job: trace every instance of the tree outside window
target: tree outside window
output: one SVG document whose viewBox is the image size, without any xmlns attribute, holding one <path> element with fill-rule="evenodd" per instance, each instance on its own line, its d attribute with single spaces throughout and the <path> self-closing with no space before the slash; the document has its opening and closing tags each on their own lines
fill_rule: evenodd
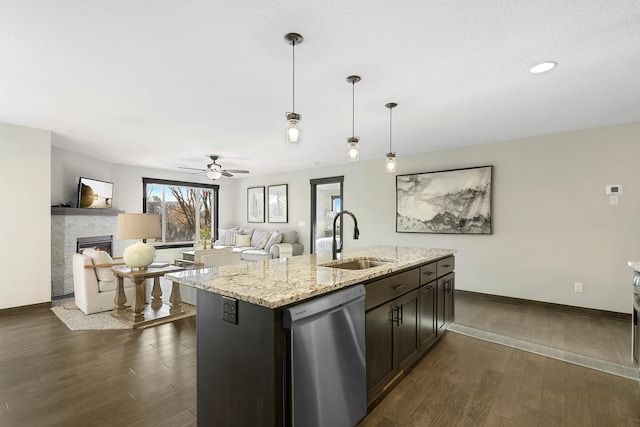
<svg viewBox="0 0 640 427">
<path fill-rule="evenodd" d="M 209 230 L 209 236 L 215 236 L 214 232 L 217 228 L 217 196 L 218 186 L 182 182 L 148 179 L 144 177 L 145 207 L 145 212 L 158 214 L 161 216 L 163 236 L 161 242 L 165 244 L 192 244 L 201 239 L 201 230 Z"/>
</svg>

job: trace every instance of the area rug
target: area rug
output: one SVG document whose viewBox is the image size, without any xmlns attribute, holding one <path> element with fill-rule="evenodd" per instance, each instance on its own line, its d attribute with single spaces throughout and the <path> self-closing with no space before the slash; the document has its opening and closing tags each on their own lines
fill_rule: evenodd
<svg viewBox="0 0 640 427">
<path fill-rule="evenodd" d="M 71 330 L 102 330 L 125 329 L 131 329 L 131 327 L 111 316 L 111 311 L 86 315 L 74 304 L 74 298 L 65 298 L 52 301 L 52 310 L 61 321 Z"/>
</svg>

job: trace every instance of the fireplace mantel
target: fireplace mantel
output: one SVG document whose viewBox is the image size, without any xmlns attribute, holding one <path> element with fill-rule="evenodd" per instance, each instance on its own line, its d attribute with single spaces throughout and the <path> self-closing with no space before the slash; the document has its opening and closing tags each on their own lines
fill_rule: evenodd
<svg viewBox="0 0 640 427">
<path fill-rule="evenodd" d="M 101 216 L 116 216 L 120 213 L 125 213 L 121 210 L 105 209 L 83 208 L 60 207 L 56 206 L 51 206 L 51 215 L 78 215 Z"/>
</svg>

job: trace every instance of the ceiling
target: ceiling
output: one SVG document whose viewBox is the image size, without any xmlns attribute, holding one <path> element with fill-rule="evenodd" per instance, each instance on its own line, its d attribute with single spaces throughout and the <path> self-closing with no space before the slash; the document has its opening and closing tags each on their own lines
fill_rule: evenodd
<svg viewBox="0 0 640 427">
<path fill-rule="evenodd" d="M 399 157 L 415 153 L 637 121 L 640 117 L 640 3 L 636 0 L 558 0 L 445 2 L 429 0 L 381 0 L 216 1 L 116 0 L 112 1 L 42 0 L 0 0 L 0 122 L 51 130 L 55 146 L 115 163 L 176 170 L 178 166 L 205 167 L 211 154 L 221 155 L 219 162 L 225 169 L 248 169 L 256 175 L 346 163 L 346 141 L 352 130 L 352 88 L 345 78 L 354 73 L 363 78 L 355 87 L 355 134 L 361 137 L 361 160 L 382 159 L 389 148 L 389 111 L 383 106 L 389 101 L 399 103 L 393 111 L 393 148 Z M 292 47 L 283 40 L 288 31 L 303 34 L 304 42 L 296 48 L 296 112 L 301 113 L 302 145 L 295 147 L 284 145 L 285 114 L 292 107 Z M 527 69 L 546 59 L 560 63 L 549 73 L 533 75 Z"/>
</svg>

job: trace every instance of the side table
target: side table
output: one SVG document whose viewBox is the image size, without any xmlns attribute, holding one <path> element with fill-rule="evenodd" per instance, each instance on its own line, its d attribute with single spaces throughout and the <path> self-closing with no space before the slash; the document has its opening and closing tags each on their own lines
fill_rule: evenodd
<svg viewBox="0 0 640 427">
<path fill-rule="evenodd" d="M 165 267 L 151 268 L 141 271 L 132 271 L 130 267 L 116 267 L 112 269 L 117 279 L 115 305 L 112 315 L 135 328 L 172 321 L 176 317 L 184 314 L 178 283 L 173 281 L 169 304 L 162 301 L 162 291 L 160 285 L 160 278 L 166 274 L 183 270 L 183 267 L 170 265 Z M 131 280 L 134 284 L 134 299 L 131 309 L 125 306 L 127 301 L 124 291 L 124 278 Z M 150 304 L 145 303 L 145 279 L 153 279 L 152 300 Z"/>
</svg>

